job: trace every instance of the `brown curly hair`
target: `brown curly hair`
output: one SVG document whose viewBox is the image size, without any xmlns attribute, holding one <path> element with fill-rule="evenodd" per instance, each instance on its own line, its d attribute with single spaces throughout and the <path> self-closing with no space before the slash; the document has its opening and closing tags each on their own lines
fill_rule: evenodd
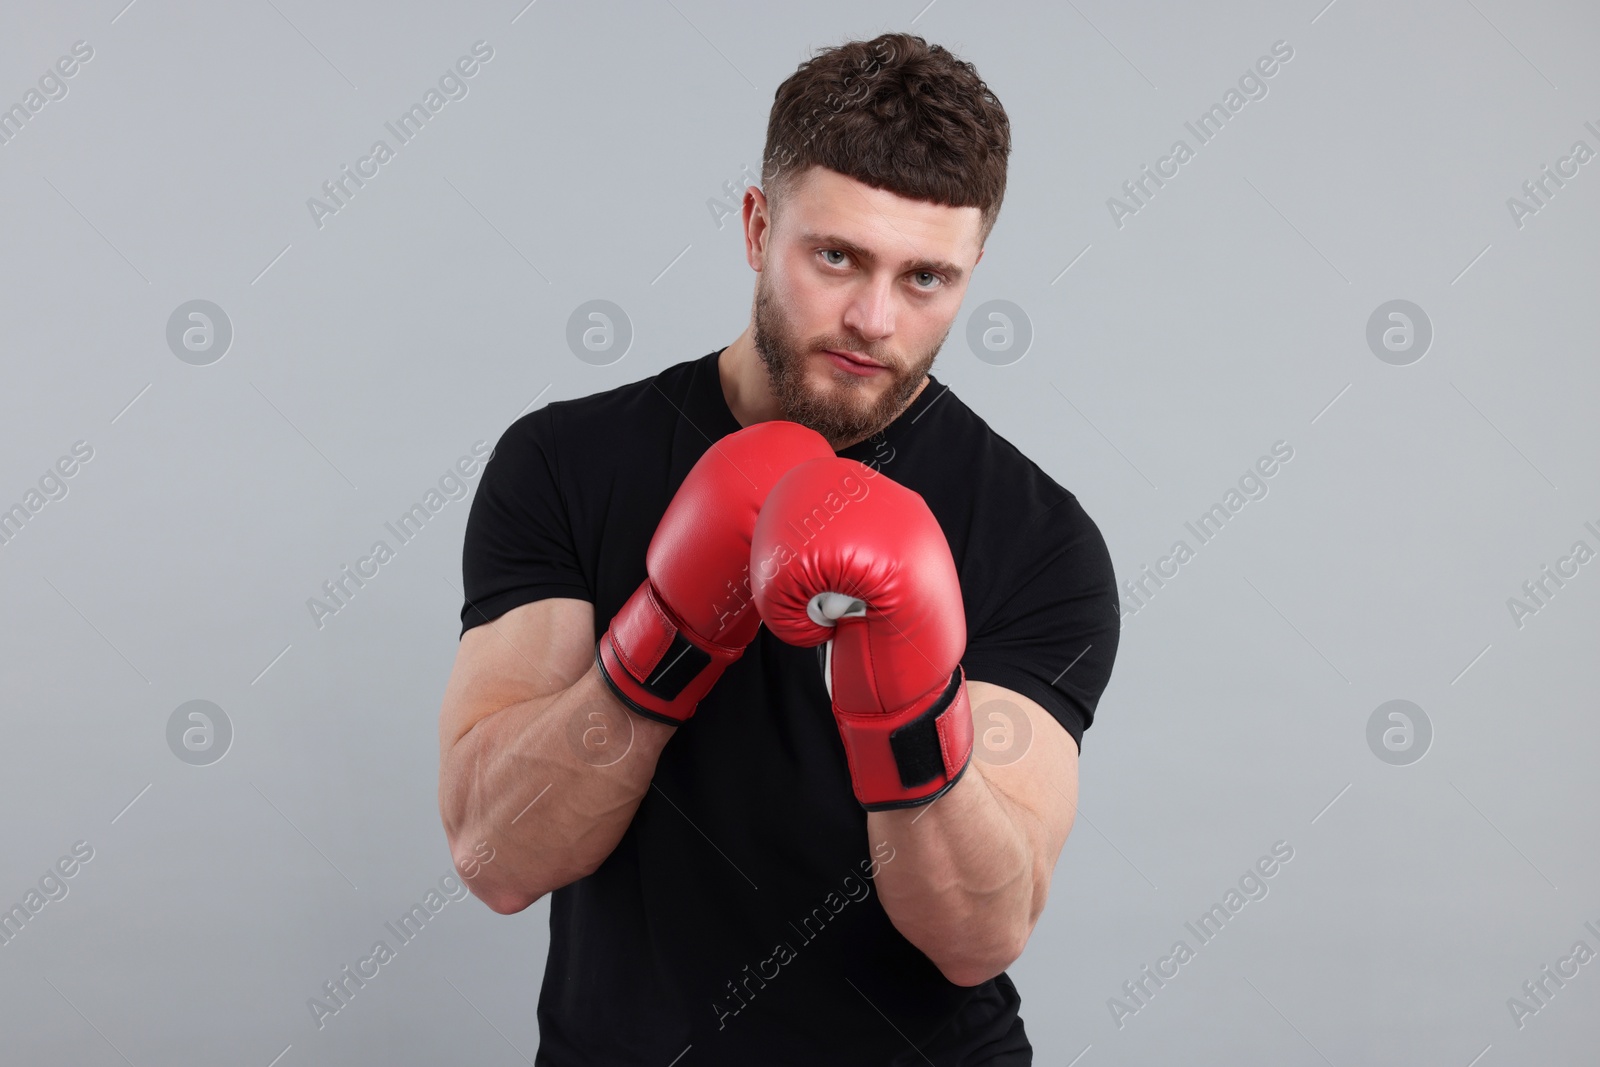
<svg viewBox="0 0 1600 1067">
<path fill-rule="evenodd" d="M 770 115 L 763 157 L 762 183 L 773 217 L 798 178 L 812 166 L 820 166 L 903 197 L 947 205 L 982 208 L 980 246 L 992 229 L 1003 201 L 1010 148 L 1010 126 L 1005 110 L 970 62 L 960 60 L 943 47 L 905 33 L 885 33 L 869 41 L 854 41 L 819 51 L 778 87 Z"/>
</svg>

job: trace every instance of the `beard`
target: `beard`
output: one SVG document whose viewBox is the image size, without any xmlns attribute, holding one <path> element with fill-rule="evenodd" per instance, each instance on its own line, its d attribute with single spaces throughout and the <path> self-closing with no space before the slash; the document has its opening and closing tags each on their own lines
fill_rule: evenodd
<svg viewBox="0 0 1600 1067">
<path fill-rule="evenodd" d="M 766 285 L 768 271 L 758 275 L 753 320 L 752 343 L 768 374 L 769 386 L 779 408 L 780 418 L 807 426 L 822 435 L 836 451 L 870 436 L 896 419 L 924 381 L 950 328 L 926 353 L 905 367 L 848 338 L 832 344 L 825 337 L 810 345 L 797 337 L 780 305 Z M 832 387 L 817 391 L 807 381 L 808 357 L 826 348 L 860 352 L 884 364 L 887 372 L 864 377 L 830 366 L 829 371 Z M 879 386 L 886 373 L 889 384 L 874 401 L 868 391 Z"/>
</svg>

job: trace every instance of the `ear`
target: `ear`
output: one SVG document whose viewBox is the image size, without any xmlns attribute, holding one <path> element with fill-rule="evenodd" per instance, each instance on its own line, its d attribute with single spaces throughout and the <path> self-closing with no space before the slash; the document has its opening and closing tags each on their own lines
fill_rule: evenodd
<svg viewBox="0 0 1600 1067">
<path fill-rule="evenodd" d="M 768 239 L 771 233 L 771 220 L 770 209 L 763 191 L 758 186 L 748 186 L 742 202 L 742 216 L 745 238 L 747 261 L 753 270 L 761 272 Z"/>
</svg>

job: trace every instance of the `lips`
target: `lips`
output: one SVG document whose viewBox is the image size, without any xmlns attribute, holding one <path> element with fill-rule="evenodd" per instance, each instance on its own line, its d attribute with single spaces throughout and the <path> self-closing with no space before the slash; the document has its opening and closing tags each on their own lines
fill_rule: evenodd
<svg viewBox="0 0 1600 1067">
<path fill-rule="evenodd" d="M 825 351 L 832 355 L 864 368 L 879 369 L 884 369 L 884 365 L 855 352 L 829 349 Z"/>
</svg>

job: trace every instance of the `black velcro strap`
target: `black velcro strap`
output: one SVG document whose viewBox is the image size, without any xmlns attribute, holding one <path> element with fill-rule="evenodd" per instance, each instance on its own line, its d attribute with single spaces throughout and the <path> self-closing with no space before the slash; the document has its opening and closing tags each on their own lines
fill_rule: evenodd
<svg viewBox="0 0 1600 1067">
<path fill-rule="evenodd" d="M 958 665 L 940 699 L 917 717 L 891 732 L 889 739 L 892 753 L 904 788 L 913 788 L 924 784 L 945 773 L 944 759 L 938 737 L 936 720 L 951 704 L 956 696 L 961 679 L 961 672 Z"/>
<path fill-rule="evenodd" d="M 680 632 L 675 634 L 668 649 L 649 678 L 640 681 L 641 687 L 647 692 L 663 700 L 669 701 L 677 698 L 686 686 L 712 663 L 710 654 L 692 644 Z"/>
</svg>

